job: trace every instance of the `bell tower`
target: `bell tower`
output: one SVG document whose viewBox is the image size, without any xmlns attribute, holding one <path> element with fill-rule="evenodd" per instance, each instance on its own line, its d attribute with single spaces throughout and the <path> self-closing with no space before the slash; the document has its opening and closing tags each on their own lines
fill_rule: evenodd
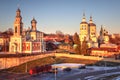
<svg viewBox="0 0 120 80">
<path fill-rule="evenodd" d="M 89 25 L 88 23 L 89 27 L 89 37 L 93 42 L 97 42 L 96 33 L 96 24 L 93 23 L 92 16 L 90 16 Z"/>
<path fill-rule="evenodd" d="M 19 8 L 18 8 L 16 12 L 16 15 L 14 23 L 14 36 L 21 36 L 22 34 L 23 25 L 22 21 L 21 12 Z"/>
<path fill-rule="evenodd" d="M 38 30 L 36 28 L 37 21 L 33 18 L 31 22 L 31 26 L 33 31 L 34 31 Z"/>
<path fill-rule="evenodd" d="M 82 23 L 81 21 L 80 26 L 80 41 L 84 41 L 84 39 L 87 39 L 88 35 L 88 23 L 86 22 L 85 13 L 83 13 Z"/>
</svg>

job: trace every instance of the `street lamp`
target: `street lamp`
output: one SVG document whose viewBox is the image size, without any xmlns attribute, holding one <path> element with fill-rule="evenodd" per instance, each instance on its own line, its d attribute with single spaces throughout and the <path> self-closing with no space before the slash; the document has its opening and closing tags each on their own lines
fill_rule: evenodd
<svg viewBox="0 0 120 80">
<path fill-rule="evenodd" d="M 105 65 L 105 73 L 107 73 L 106 66 L 107 68 L 107 64 L 106 61 L 104 61 Z"/>
<path fill-rule="evenodd" d="M 27 62 L 26 60 L 25 68 L 25 72 L 27 73 Z M 27 60 L 27 52 L 26 54 L 26 58 Z"/>
<path fill-rule="evenodd" d="M 56 71 L 57 73 L 56 68 L 56 64 L 55 66 L 56 62 L 56 59 L 55 61 L 56 56 L 51 57 L 55 60 L 54 67 L 55 68 L 54 71 L 54 76 L 55 80 L 56 80 Z"/>
</svg>

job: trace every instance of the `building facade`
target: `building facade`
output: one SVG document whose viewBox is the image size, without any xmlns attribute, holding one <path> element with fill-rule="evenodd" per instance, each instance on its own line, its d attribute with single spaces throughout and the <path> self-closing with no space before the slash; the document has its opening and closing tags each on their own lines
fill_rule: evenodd
<svg viewBox="0 0 120 80">
<path fill-rule="evenodd" d="M 23 31 L 23 25 L 21 13 L 20 9 L 18 8 L 16 12 L 16 15 L 14 25 L 14 32 L 13 36 L 10 37 L 9 50 L 9 52 L 16 53 L 31 53 L 40 52 L 44 52 L 46 50 L 45 47 L 45 43 L 43 39 L 43 32 L 38 31 L 36 27 L 37 22 L 33 17 L 33 20 L 31 22 L 31 28 L 29 30 Z"/>
<path fill-rule="evenodd" d="M 80 24 L 80 33 L 79 38 L 80 36 L 80 40 L 82 43 L 85 39 L 87 41 L 91 40 L 93 42 L 97 42 L 96 31 L 96 26 L 93 22 L 92 17 L 91 15 L 90 18 L 89 23 L 87 23 L 85 15 L 85 12 L 83 15 L 82 22 Z"/>
<path fill-rule="evenodd" d="M 7 36 L 0 36 L 0 51 L 3 52 L 1 51 L 8 52 L 9 50 L 9 37 Z"/>
</svg>

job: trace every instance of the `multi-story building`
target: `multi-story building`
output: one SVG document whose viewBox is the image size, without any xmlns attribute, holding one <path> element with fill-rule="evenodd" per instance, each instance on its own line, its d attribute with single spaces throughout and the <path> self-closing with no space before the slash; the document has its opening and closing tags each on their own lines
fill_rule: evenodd
<svg viewBox="0 0 120 80">
<path fill-rule="evenodd" d="M 20 9 L 18 8 L 16 12 L 16 15 L 14 25 L 14 32 L 13 36 L 10 37 L 9 52 L 16 53 L 31 53 L 40 52 L 44 52 L 45 50 L 45 43 L 43 39 L 43 33 L 37 30 L 36 24 L 37 26 L 37 22 L 33 17 L 33 20 L 31 22 L 31 28 L 29 30 L 25 31 L 23 31 L 23 25 L 21 13 Z"/>
</svg>

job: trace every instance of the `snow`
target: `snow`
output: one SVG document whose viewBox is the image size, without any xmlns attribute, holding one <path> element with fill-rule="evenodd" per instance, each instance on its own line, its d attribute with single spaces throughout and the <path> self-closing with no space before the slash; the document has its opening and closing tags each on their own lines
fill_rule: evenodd
<svg viewBox="0 0 120 80">
<path fill-rule="evenodd" d="M 119 77 L 115 80 L 120 80 L 120 77 Z"/>
<path fill-rule="evenodd" d="M 65 68 L 69 68 L 67 67 L 72 68 L 79 68 L 81 66 L 85 66 L 85 64 L 81 64 L 73 63 L 63 63 L 59 64 L 55 64 L 51 66 L 54 68 L 56 68 L 54 67 L 63 69 Z"/>
</svg>

